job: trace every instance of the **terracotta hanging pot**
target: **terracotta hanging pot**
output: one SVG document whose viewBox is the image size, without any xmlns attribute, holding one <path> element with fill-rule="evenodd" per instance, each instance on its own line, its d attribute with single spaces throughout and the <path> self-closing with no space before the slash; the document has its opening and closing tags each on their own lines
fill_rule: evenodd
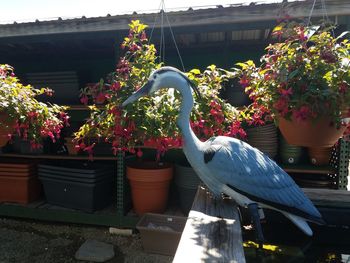
<svg viewBox="0 0 350 263">
<path fill-rule="evenodd" d="M 323 117 L 315 120 L 306 120 L 302 121 L 296 120 L 292 117 L 291 120 L 287 120 L 281 117 L 277 120 L 279 120 L 279 128 L 283 136 L 286 140 L 288 144 L 297 146 L 312 147 L 330 147 L 334 145 L 343 134 L 346 128 L 345 126 L 342 126 L 338 129 L 334 126 L 331 125 L 331 119 L 327 117 Z"/>
<path fill-rule="evenodd" d="M 9 115 L 5 112 L 0 112 L 0 121 L 1 125 L 0 132 L 0 147 L 2 147 L 6 145 L 9 139 L 8 134 L 12 134 L 13 132 L 13 127 L 15 123 L 14 121 L 9 119 Z"/>
<path fill-rule="evenodd" d="M 332 147 L 309 147 L 308 150 L 309 158 L 311 163 L 315 165 L 328 165 L 330 160 L 331 156 Z"/>
<path fill-rule="evenodd" d="M 173 176 L 173 166 L 168 163 L 145 162 L 139 161 L 127 164 L 126 175 L 130 182 L 133 207 L 136 213 L 139 215 L 150 212 L 155 213 L 163 213 L 165 210 L 167 205 L 170 182 Z"/>
</svg>

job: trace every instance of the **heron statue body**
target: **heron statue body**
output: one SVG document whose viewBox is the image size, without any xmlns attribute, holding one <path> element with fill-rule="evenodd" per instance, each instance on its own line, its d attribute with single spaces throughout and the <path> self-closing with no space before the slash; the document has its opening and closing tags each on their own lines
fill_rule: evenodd
<svg viewBox="0 0 350 263">
<path fill-rule="evenodd" d="M 240 140 L 224 136 L 213 137 L 204 142 L 200 141 L 191 129 L 189 119 L 194 102 L 191 88 L 200 96 L 197 88 L 184 73 L 175 68 L 169 67 L 162 67 L 151 74 L 147 83 L 132 95 L 123 103 L 122 107 L 139 99 L 140 97 L 150 95 L 157 90 L 163 88 L 173 88 L 179 91 L 182 97 L 180 112 L 177 120 L 177 124 L 183 136 L 183 150 L 189 162 L 200 178 L 204 182 L 214 195 L 219 196 L 223 193 L 233 198 L 239 206 L 248 207 L 256 229 L 258 242 L 264 242 L 258 212 L 259 207 L 277 210 L 288 218 L 307 235 L 311 236 L 313 232 L 306 221 L 325 224 L 319 212 L 287 173 L 268 157 L 259 150 Z"/>
</svg>

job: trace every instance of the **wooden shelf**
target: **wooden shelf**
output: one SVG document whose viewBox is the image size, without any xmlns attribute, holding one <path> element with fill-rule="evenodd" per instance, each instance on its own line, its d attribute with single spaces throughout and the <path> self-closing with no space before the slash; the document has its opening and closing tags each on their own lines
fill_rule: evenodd
<svg viewBox="0 0 350 263">
<path fill-rule="evenodd" d="M 78 210 L 64 208 L 47 204 L 43 199 L 26 205 L 7 203 L 0 203 L 0 216 L 8 216 L 22 218 L 29 218 L 39 220 L 70 223 L 87 224 L 106 226 L 124 227 L 129 228 L 134 228 L 140 217 L 135 216 L 121 215 L 117 213 L 117 209 L 114 207 L 110 207 L 90 213 Z"/>
<path fill-rule="evenodd" d="M 317 174 L 334 174 L 336 173 L 336 169 L 328 165 L 324 166 L 307 165 L 285 165 L 280 164 L 280 165 L 286 172 L 291 173 L 298 173 Z"/>
<path fill-rule="evenodd" d="M 39 155 L 31 154 L 0 154 L 0 157 L 6 157 L 19 158 L 38 159 L 54 159 L 77 160 L 88 160 L 90 159 L 89 156 L 79 155 L 49 155 L 43 154 Z M 109 155 L 105 155 L 107 156 L 93 156 L 92 160 L 116 160 L 119 159 L 115 156 Z"/>
<path fill-rule="evenodd" d="M 66 105 L 64 106 L 68 107 L 68 111 L 90 111 L 89 106 L 94 106 L 98 108 L 99 109 L 103 109 L 106 107 L 103 105 Z"/>
</svg>

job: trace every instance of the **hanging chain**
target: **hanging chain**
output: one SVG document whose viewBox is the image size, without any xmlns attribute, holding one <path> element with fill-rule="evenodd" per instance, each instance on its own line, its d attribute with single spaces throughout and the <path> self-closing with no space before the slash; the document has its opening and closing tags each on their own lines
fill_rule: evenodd
<svg viewBox="0 0 350 263">
<path fill-rule="evenodd" d="M 328 12 L 327 12 L 325 0 L 320 0 L 321 4 L 322 14 L 322 16 L 324 23 L 327 22 L 331 21 L 330 20 L 328 16 Z M 317 0 L 314 0 L 309 14 L 307 26 L 310 26 L 311 20 L 312 15 L 316 4 Z"/>
<path fill-rule="evenodd" d="M 182 68 L 182 69 L 185 73 L 185 69 L 183 61 L 181 56 L 180 51 L 177 45 L 173 31 L 168 18 L 167 14 L 165 12 L 165 14 L 167 21 L 170 31 L 175 47 L 180 61 Z"/>
<path fill-rule="evenodd" d="M 159 57 L 160 63 L 165 63 L 165 45 L 164 22 L 164 16 L 165 16 L 167 24 L 169 28 L 173 43 L 174 43 L 176 51 L 180 61 L 183 72 L 185 69 L 183 61 L 178 47 L 176 41 L 175 36 L 172 29 L 168 16 L 166 12 L 164 0 L 161 0 L 160 4 L 158 9 L 160 10 L 160 36 L 159 53 Z M 148 42 L 149 43 L 150 43 L 154 32 L 155 27 L 158 17 L 158 12 L 155 17 L 155 18 Z"/>
<path fill-rule="evenodd" d="M 314 9 L 315 5 L 317 0 L 314 0 L 312 7 L 309 14 L 307 26 L 310 26 L 311 19 Z"/>
</svg>

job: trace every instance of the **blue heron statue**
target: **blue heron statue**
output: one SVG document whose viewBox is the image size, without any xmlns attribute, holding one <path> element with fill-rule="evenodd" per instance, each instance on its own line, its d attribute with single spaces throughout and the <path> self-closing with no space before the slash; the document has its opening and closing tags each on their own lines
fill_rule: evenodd
<svg viewBox="0 0 350 263">
<path fill-rule="evenodd" d="M 238 205 L 249 209 L 256 232 L 256 237 L 261 247 L 264 240 L 258 210 L 260 208 L 267 208 L 279 211 L 290 220 L 303 232 L 310 237 L 313 233 L 307 222 L 308 221 L 320 224 L 325 224 L 320 213 L 288 174 L 272 160 L 267 156 L 257 149 L 238 139 L 224 136 L 213 137 L 204 142 L 200 141 L 191 129 L 189 119 L 194 102 L 191 89 L 200 97 L 198 89 L 190 79 L 178 69 L 171 67 L 162 67 L 151 74 L 146 84 L 130 96 L 122 105 L 122 108 L 144 96 L 151 95 L 156 91 L 163 88 L 173 88 L 179 91 L 182 97 L 180 112 L 177 120 L 177 124 L 182 133 L 184 154 L 193 168 L 201 179 L 215 196 L 227 195 L 235 200 Z"/>
</svg>

